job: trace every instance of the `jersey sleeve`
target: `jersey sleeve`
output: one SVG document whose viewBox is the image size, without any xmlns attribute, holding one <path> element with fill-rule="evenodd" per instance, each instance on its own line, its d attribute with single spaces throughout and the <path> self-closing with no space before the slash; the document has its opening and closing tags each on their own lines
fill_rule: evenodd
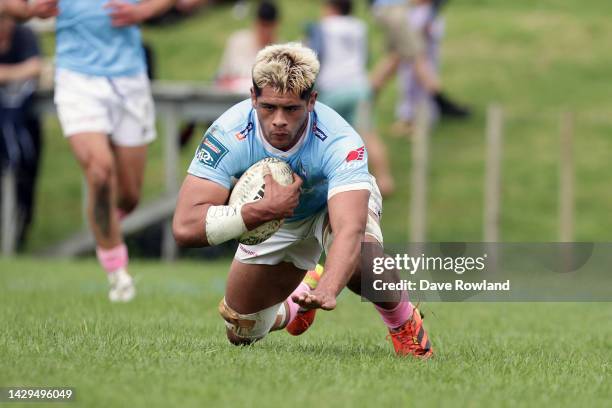
<svg viewBox="0 0 612 408">
<path fill-rule="evenodd" d="M 243 153 L 234 142 L 232 136 L 227 132 L 217 123 L 214 123 L 205 133 L 196 151 L 193 159 L 188 169 L 188 173 L 194 176 L 210 180 L 219 184 L 228 189 L 231 189 L 231 181 L 232 177 L 239 173 L 239 166 L 243 161 Z"/>
<path fill-rule="evenodd" d="M 355 131 L 351 127 L 347 126 L 342 130 L 345 134 L 334 139 L 333 143 L 328 146 L 325 151 L 324 171 L 329 183 L 328 194 L 328 199 L 338 193 L 346 191 L 366 189 L 370 189 L 370 176 L 368 169 L 367 152 L 363 141 Z"/>
</svg>

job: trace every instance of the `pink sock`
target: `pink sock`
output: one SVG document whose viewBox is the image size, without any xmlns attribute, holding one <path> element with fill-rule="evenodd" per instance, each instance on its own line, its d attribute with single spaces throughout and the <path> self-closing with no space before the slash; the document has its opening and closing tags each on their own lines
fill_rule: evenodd
<svg viewBox="0 0 612 408">
<path fill-rule="evenodd" d="M 384 309 L 376 305 L 374 305 L 377 310 L 381 316 L 386 326 L 390 329 L 394 329 L 399 327 L 403 325 L 411 316 L 414 308 L 411 302 L 407 298 L 407 294 L 401 302 L 394 308 L 390 310 Z"/>
<path fill-rule="evenodd" d="M 100 263 L 107 273 L 112 273 L 116 271 L 121 268 L 125 268 L 128 263 L 128 253 L 127 248 L 125 244 L 122 244 L 110 249 L 104 249 L 98 246 L 96 250 L 97 257 Z"/>
<path fill-rule="evenodd" d="M 300 308 L 300 306 L 292 300 L 292 296 L 300 293 L 307 292 L 311 291 L 310 287 L 305 283 L 301 282 L 298 286 L 287 299 L 286 302 L 288 306 L 288 312 L 289 318 L 288 316 L 287 324 L 291 323 L 295 318 Z"/>
</svg>

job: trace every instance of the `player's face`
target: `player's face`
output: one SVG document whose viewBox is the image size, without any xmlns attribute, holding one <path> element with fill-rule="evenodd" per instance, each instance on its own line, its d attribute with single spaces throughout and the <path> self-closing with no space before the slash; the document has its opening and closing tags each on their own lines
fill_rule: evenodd
<svg viewBox="0 0 612 408">
<path fill-rule="evenodd" d="M 251 92 L 251 98 L 259 119 L 263 135 L 268 142 L 277 149 L 285 151 L 294 146 L 302 134 L 307 124 L 308 114 L 313 111 L 316 98 L 316 92 L 313 92 L 308 100 L 301 99 L 298 95 L 290 93 L 280 93 L 275 91 L 270 87 L 265 86 L 262 90 L 261 95 L 256 96 L 253 90 Z"/>
</svg>

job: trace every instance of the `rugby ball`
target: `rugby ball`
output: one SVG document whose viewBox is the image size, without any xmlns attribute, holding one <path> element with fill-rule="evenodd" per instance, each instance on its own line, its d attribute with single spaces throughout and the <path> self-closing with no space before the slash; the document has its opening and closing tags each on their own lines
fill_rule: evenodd
<svg viewBox="0 0 612 408">
<path fill-rule="evenodd" d="M 269 157 L 259 161 L 246 170 L 237 182 L 232 191 L 229 200 L 229 205 L 242 205 L 258 201 L 264 197 L 265 190 L 264 171 L 265 165 L 269 168 L 271 175 L 275 181 L 282 185 L 289 185 L 293 183 L 293 172 L 288 164 L 281 160 L 276 158 Z M 241 243 L 249 245 L 256 245 L 266 240 L 282 227 L 283 220 L 273 220 L 263 224 L 252 230 L 248 231 L 237 240 Z"/>
</svg>

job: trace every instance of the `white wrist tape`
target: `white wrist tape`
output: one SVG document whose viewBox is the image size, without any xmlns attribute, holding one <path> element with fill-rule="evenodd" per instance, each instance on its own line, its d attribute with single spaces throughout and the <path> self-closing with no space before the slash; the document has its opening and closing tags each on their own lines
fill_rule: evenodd
<svg viewBox="0 0 612 408">
<path fill-rule="evenodd" d="M 241 205 L 237 206 L 230 206 L 213 206 L 209 207 L 206 217 L 206 235 L 209 245 L 217 245 L 232 239 L 237 238 L 248 231 L 241 216 Z"/>
</svg>

